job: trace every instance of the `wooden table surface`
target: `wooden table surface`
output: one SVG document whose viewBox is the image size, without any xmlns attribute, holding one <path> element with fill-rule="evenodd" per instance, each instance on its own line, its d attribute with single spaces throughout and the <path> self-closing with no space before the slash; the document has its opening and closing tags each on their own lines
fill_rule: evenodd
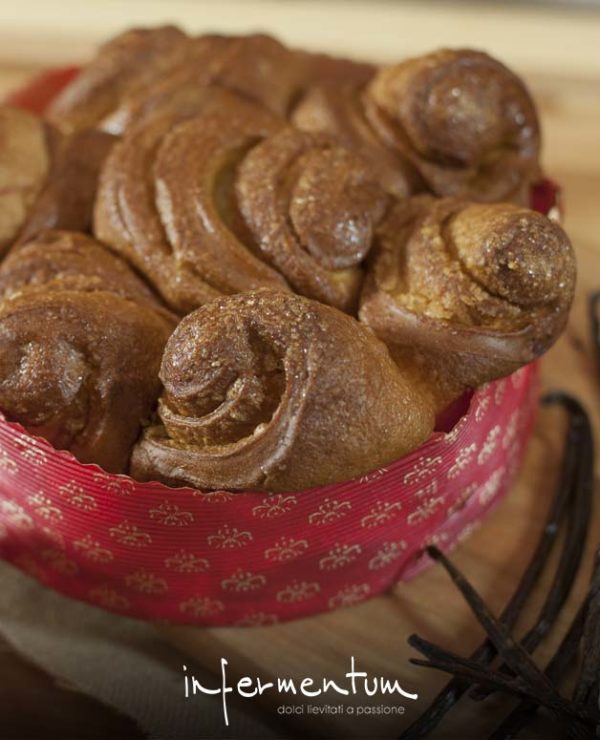
<svg viewBox="0 0 600 740">
<path fill-rule="evenodd" d="M 326 33 L 320 25 L 317 35 L 322 47 L 349 53 L 370 49 L 384 59 L 430 46 L 467 44 L 496 51 L 525 76 L 539 104 L 543 122 L 545 168 L 564 188 L 566 207 L 565 226 L 577 250 L 579 273 L 577 296 L 567 331 L 543 362 L 543 386 L 565 388 L 583 400 L 593 417 L 596 439 L 600 441 L 600 371 L 592 356 L 586 299 L 600 284 L 600 14 L 529 13 L 526 34 L 522 11 L 506 10 L 485 19 L 468 12 L 434 9 L 424 6 L 374 3 L 372 14 L 359 16 L 361 35 Z M 408 701 L 406 719 L 390 716 L 360 718 L 337 715 L 320 717 L 318 729 L 306 716 L 295 715 L 293 729 L 296 735 L 335 737 L 394 737 L 405 722 L 415 717 L 445 680 L 444 676 L 413 667 L 406 660 L 414 653 L 405 643 L 412 631 L 466 653 L 481 640 L 481 633 L 441 569 L 435 566 L 411 583 L 354 608 L 274 627 L 256 629 L 164 630 L 162 634 L 186 650 L 216 674 L 221 656 L 228 658 L 231 680 L 241 675 L 339 677 L 346 672 L 351 654 L 369 674 L 396 677 L 409 689 L 421 694 L 416 707 Z M 499 611 L 510 596 L 539 535 L 560 460 L 562 427 L 558 412 L 545 410 L 540 416 L 523 471 L 508 498 L 456 552 L 454 561 L 466 572 L 494 609 Z M 86 34 L 61 47 L 59 2 L 51 19 L 41 3 L 30 4 L 41 9 L 31 29 L 19 20 L 17 6 L 0 8 L 0 95 L 22 82 L 40 66 L 74 60 L 73 47 L 81 59 L 104 32 L 129 23 L 136 11 L 140 22 L 158 19 L 157 2 L 120 4 L 123 13 L 99 11 L 99 5 L 114 8 L 115 3 L 78 3 L 88 10 L 73 11 Z M 11 708 L 35 702 L 35 712 L 23 726 L 23 737 L 80 737 L 83 720 L 93 717 L 94 737 L 133 737 L 134 729 L 125 721 L 84 697 L 63 691 L 0 645 L 0 718 Z M 186 18 L 194 31 L 203 28 L 283 28 L 295 43 L 310 43 L 311 23 L 292 24 L 300 3 L 290 3 L 290 13 L 278 9 L 275 23 L 259 11 L 270 3 L 232 3 L 247 15 L 223 13 L 221 25 L 213 3 L 186 3 L 180 0 L 171 5 L 172 17 Z M 542 661 L 556 644 L 587 587 L 593 548 L 600 542 L 600 510 L 597 505 L 583 569 L 553 637 L 539 652 Z M 495 701 L 469 710 L 469 732 L 464 732 L 465 710 L 457 711 L 435 738 L 480 738 L 494 721 Z M 353 11 L 334 3 L 314 3 L 312 11 L 340 20 L 338 32 Z M 385 30 L 376 38 L 384 6 L 387 10 Z M 277 720 L 274 706 L 263 707 Z M 73 17 L 64 27 L 76 31 Z M 89 17 L 95 6 L 97 19 Z"/>
</svg>

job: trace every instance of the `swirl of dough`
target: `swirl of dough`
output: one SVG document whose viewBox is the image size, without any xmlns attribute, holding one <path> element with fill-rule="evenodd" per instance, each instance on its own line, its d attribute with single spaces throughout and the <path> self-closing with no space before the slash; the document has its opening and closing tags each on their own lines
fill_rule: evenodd
<svg viewBox="0 0 600 740">
<path fill-rule="evenodd" d="M 239 168 L 236 188 L 241 212 L 259 248 L 269 262 L 278 269 L 297 292 L 347 311 L 355 307 L 363 275 L 360 264 L 371 248 L 374 232 L 385 211 L 386 197 L 369 166 L 353 152 L 333 144 L 330 140 L 287 127 L 260 143 L 247 154 Z"/>
<path fill-rule="evenodd" d="M 219 58 L 215 60 L 209 80 L 211 84 L 216 84 L 254 100 L 278 116 L 286 117 L 292 105 L 313 73 L 311 61 L 307 55 L 288 48 L 275 38 L 265 34 L 251 34 L 243 36 L 227 38 L 227 44 Z"/>
<path fill-rule="evenodd" d="M 256 102 L 278 116 L 287 117 L 305 90 L 317 82 L 333 85 L 347 84 L 349 80 L 365 82 L 372 76 L 374 69 L 371 65 L 325 55 L 289 49 L 276 39 L 264 34 L 252 34 L 237 37 L 206 35 L 189 40 L 190 54 L 182 63 L 155 76 L 151 84 L 129 92 L 120 97 L 118 106 L 102 119 L 99 124 L 102 129 L 116 135 L 121 135 L 132 127 L 137 126 L 155 112 L 168 106 L 173 110 L 182 105 L 186 106 L 208 85 L 224 88 Z"/>
<path fill-rule="evenodd" d="M 279 120 L 258 106 L 224 90 L 206 87 L 174 113 L 169 106 L 132 130 L 115 145 L 102 171 L 95 211 L 94 228 L 96 236 L 130 261 L 150 282 L 173 309 L 185 314 L 220 294 L 261 287 L 286 288 L 284 279 L 255 255 L 249 246 L 231 194 L 231 184 L 238 161 L 248 147 L 280 125 Z"/>
<path fill-rule="evenodd" d="M 19 243 L 29 241 L 43 232 L 53 229 L 90 233 L 91 229 L 93 212 L 100 170 L 116 138 L 106 133 L 95 130 L 85 130 L 69 136 L 61 136 L 56 133 L 53 139 L 51 168 L 43 188 L 30 209 L 26 222 L 19 235 Z"/>
<path fill-rule="evenodd" d="M 165 309 L 147 285 L 135 274 L 124 260 L 109 251 L 106 247 L 90 237 L 81 233 L 65 231 L 46 231 L 31 241 L 15 246 L 0 266 L 0 301 L 27 290 L 44 290 L 108 291 L 148 307 L 160 313 L 173 323 L 176 318 Z"/>
<path fill-rule="evenodd" d="M 522 80 L 496 60 L 484 53 L 468 50 L 443 50 L 380 69 L 368 86 L 364 99 L 366 115 L 384 142 L 410 161 L 436 195 L 462 197 L 483 201 L 515 200 L 527 204 L 529 185 L 539 174 L 539 125 L 535 106 Z"/>
<path fill-rule="evenodd" d="M 76 231 L 90 231 L 93 207 L 100 168 L 115 139 L 108 134 L 92 130 L 80 132 L 71 136 L 63 135 L 42 119 L 22 110 L 0 105 L 0 254 L 16 242 L 24 242 L 49 229 L 62 229 Z"/>
<path fill-rule="evenodd" d="M 274 38 L 264 34 L 224 36 L 213 33 L 191 38 L 175 27 L 167 26 L 153 29 L 133 29 L 112 39 L 100 49 L 97 55 L 52 103 L 49 113 L 50 120 L 62 130 L 70 133 L 96 126 L 113 134 L 120 135 L 136 124 L 140 117 L 153 107 L 157 99 L 184 91 L 191 92 L 207 85 L 216 85 L 240 94 L 259 103 L 277 115 L 285 116 L 303 88 L 317 71 L 315 62 L 310 55 L 291 50 Z M 318 67 L 333 75 L 334 63 L 318 59 Z"/>
<path fill-rule="evenodd" d="M 300 129 L 310 133 L 328 135 L 345 147 L 363 157 L 373 168 L 378 179 L 387 192 L 396 197 L 405 197 L 421 188 L 420 181 L 413 167 L 393 148 L 383 142 L 371 125 L 366 115 L 363 99 L 363 93 L 368 81 L 374 75 L 372 70 L 369 75 L 358 76 L 354 79 L 338 80 L 310 85 L 293 110 L 290 120 Z"/>
<path fill-rule="evenodd" d="M 103 118 L 99 125 L 103 130 L 115 135 L 121 135 L 133 127 L 139 126 L 151 116 L 164 114 L 165 110 L 180 111 L 195 104 L 199 96 L 203 98 L 205 86 L 218 86 L 239 94 L 258 103 L 280 117 L 290 116 L 294 106 L 307 90 L 317 84 L 335 87 L 346 86 L 351 82 L 363 86 L 373 75 L 375 69 L 372 65 L 326 55 L 289 49 L 272 37 L 260 33 L 237 37 L 206 35 L 192 39 L 193 55 L 183 63 L 155 77 L 150 85 L 124 95 L 116 108 Z"/>
<path fill-rule="evenodd" d="M 263 290 L 216 299 L 183 319 L 167 344 L 160 373 L 165 389 L 158 408 L 162 424 L 148 429 L 132 455 L 132 475 L 141 480 L 157 479 L 171 484 L 239 490 L 297 490 L 356 477 L 413 449 L 428 437 L 433 427 L 433 404 L 430 395 L 414 382 L 412 366 L 402 368 L 394 364 L 384 344 L 352 318 L 331 307 L 297 295 Z"/>
<path fill-rule="evenodd" d="M 70 450 L 81 462 L 94 462 L 110 472 L 126 472 L 132 447 L 144 423 L 149 421 L 161 389 L 158 374 L 163 349 L 175 323 L 174 318 L 161 308 L 143 284 L 120 259 L 83 235 L 54 233 L 17 248 L 0 267 L 0 286 L 4 297 L 0 303 L 0 408 L 9 420 L 18 421 L 31 432 L 47 438 L 57 448 Z"/>
<path fill-rule="evenodd" d="M 478 204 L 452 199 L 435 199 L 428 196 L 419 196 L 394 206 L 378 232 L 378 250 L 361 297 L 360 319 L 389 344 L 416 350 L 425 364 L 434 369 L 440 385 L 450 388 L 449 395 L 455 395 L 467 388 L 510 373 L 545 352 L 556 339 L 564 326 L 573 296 L 575 280 L 575 259 L 569 240 L 561 228 L 541 214 L 512 204 Z"/>
</svg>

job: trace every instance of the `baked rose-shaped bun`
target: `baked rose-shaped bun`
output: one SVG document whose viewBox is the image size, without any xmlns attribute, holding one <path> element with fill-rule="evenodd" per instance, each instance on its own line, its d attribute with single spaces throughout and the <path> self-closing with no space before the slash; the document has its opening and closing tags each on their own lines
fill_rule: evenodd
<svg viewBox="0 0 600 740">
<path fill-rule="evenodd" d="M 442 196 L 456 196 L 482 201 L 512 200 L 527 204 L 530 183 L 539 176 L 539 125 L 535 106 L 522 80 L 499 62 L 484 53 L 465 49 L 439 51 L 392 66 L 381 68 L 369 85 L 365 97 L 366 113 L 373 127 L 385 143 L 412 163 L 433 193 Z"/>
<path fill-rule="evenodd" d="M 356 306 L 362 279 L 360 263 L 371 246 L 374 229 L 385 211 L 386 197 L 368 165 L 355 154 L 335 145 L 331 140 L 297 131 L 258 105 L 219 88 L 198 88 L 194 93 L 167 98 L 115 145 L 103 170 L 95 214 L 95 235 L 131 261 L 152 283 L 173 309 L 185 314 L 219 294 L 230 294 L 260 288 L 291 289 L 347 311 Z"/>
<path fill-rule="evenodd" d="M 412 378 L 412 367 L 395 366 L 384 344 L 357 321 L 335 309 L 297 295 L 263 290 L 214 300 L 183 319 L 167 344 L 160 373 L 164 388 L 159 407 L 161 425 L 148 428 L 133 452 L 131 472 L 135 478 L 210 489 L 282 491 L 298 490 L 355 477 L 403 455 L 423 442 L 433 430 L 433 411 L 430 393 Z"/>
<path fill-rule="evenodd" d="M 0 302 L 0 410 L 9 420 L 21 422 L 31 433 L 46 437 L 56 448 L 69 450 L 83 463 L 93 462 L 110 472 L 126 472 L 132 447 L 144 423 L 149 421 L 161 389 L 158 372 L 165 343 L 174 326 L 173 318 L 157 304 L 138 278 L 116 257 L 84 236 L 61 234 L 17 248 L 0 268 L 0 285 L 4 298 Z"/>
<path fill-rule="evenodd" d="M 265 34 L 251 34 L 253 35 L 227 38 L 225 47 L 213 67 L 209 82 L 241 94 L 259 103 L 275 114 L 285 117 L 288 113 L 292 104 L 299 94 L 311 72 L 309 61 L 305 55 L 289 49 L 276 39 Z"/>
<path fill-rule="evenodd" d="M 293 120 L 301 128 L 311 131 L 322 131 L 336 136 L 348 147 L 357 149 L 377 167 L 382 182 L 391 193 L 399 197 L 420 190 L 428 190 L 439 196 L 454 196 L 487 202 L 506 200 L 527 203 L 529 184 L 539 176 L 539 127 L 535 106 L 523 82 L 507 68 L 486 54 L 469 50 L 443 50 L 389 66 L 381 67 L 368 84 L 324 85 L 309 90 L 294 111 Z"/>
<path fill-rule="evenodd" d="M 412 349 L 433 379 L 442 397 L 456 395 L 465 389 L 508 374 L 537 357 L 549 348 L 564 327 L 573 296 L 575 280 L 575 260 L 570 242 L 561 227 L 539 213 L 511 204 L 477 204 L 454 199 L 435 199 L 429 196 L 418 196 L 394 206 L 381 226 L 378 235 L 378 250 L 365 283 L 359 315 L 391 348 L 402 348 L 401 356 L 405 358 L 407 349 Z"/>
<path fill-rule="evenodd" d="M 48 136 L 49 130 L 42 120 L 32 114 L 7 106 L 0 106 L 0 254 L 10 246 L 19 234 L 38 195 L 45 183 L 51 165 Z"/>
<path fill-rule="evenodd" d="M 367 117 L 363 98 L 366 85 L 372 75 L 328 82 L 318 81 L 306 91 L 294 108 L 291 117 L 292 123 L 300 129 L 310 133 L 328 135 L 350 150 L 358 153 L 372 166 L 381 185 L 393 196 L 402 198 L 424 187 L 420 177 L 407 159 L 385 143 L 371 125 Z"/>
</svg>

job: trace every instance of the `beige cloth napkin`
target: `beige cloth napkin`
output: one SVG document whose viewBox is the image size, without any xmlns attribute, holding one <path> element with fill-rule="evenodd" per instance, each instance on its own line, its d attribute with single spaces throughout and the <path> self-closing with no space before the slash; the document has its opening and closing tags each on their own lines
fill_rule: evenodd
<svg viewBox="0 0 600 740">
<path fill-rule="evenodd" d="M 217 686 L 219 680 L 164 643 L 152 624 L 116 616 L 62 596 L 40 585 L 14 568 L 0 561 L 0 631 L 15 650 L 54 677 L 132 718 L 151 740 L 190 740 L 232 738 L 243 740 L 267 740 L 284 737 L 240 707 L 229 706 L 229 728 L 224 725 L 220 697 L 207 696 L 184 699 L 183 664 L 206 686 Z"/>
</svg>

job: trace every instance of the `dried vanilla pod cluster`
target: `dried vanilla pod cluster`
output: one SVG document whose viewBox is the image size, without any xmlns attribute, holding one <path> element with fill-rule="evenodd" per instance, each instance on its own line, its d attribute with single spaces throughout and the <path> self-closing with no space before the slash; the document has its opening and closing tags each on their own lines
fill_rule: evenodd
<svg viewBox="0 0 600 740">
<path fill-rule="evenodd" d="M 290 293 L 262 290 L 212 301 L 183 319 L 166 345 L 160 376 L 165 388 L 159 404 L 160 425 L 147 430 L 132 457 L 132 474 L 139 479 L 212 488 L 273 491 L 301 489 L 356 477 L 364 471 L 401 456 L 423 442 L 433 431 L 434 411 L 431 395 L 414 380 L 412 363 L 403 368 L 393 362 L 383 343 L 356 320 L 331 307 Z"/>
<path fill-rule="evenodd" d="M 26 221 L 31 208 L 44 185 L 50 169 L 49 132 L 47 125 L 35 115 L 6 106 L 0 106 L 0 253 L 5 252 L 17 238 Z"/>
<path fill-rule="evenodd" d="M 126 134 L 114 148 L 101 175 L 95 211 L 94 225 L 96 236 L 133 263 L 175 311 L 185 314 L 219 295 L 266 287 L 284 290 L 287 286 L 284 278 L 258 257 L 238 236 L 239 219 L 231 193 L 230 183 L 240 154 L 254 140 L 276 129 L 281 122 L 268 111 L 221 88 L 203 88 L 189 107 L 162 110 Z"/>
<path fill-rule="evenodd" d="M 361 298 L 360 319 L 388 344 L 394 354 L 411 352 L 426 374 L 435 378 L 441 404 L 449 401 L 465 389 L 511 373 L 545 352 L 558 337 L 566 322 L 575 284 L 575 258 L 570 242 L 561 227 L 541 214 L 509 203 L 481 204 L 449 198 L 437 199 L 424 194 L 395 204 L 380 227 L 378 247 Z"/>
<path fill-rule="evenodd" d="M 569 241 L 559 226 L 527 208 L 530 187 L 539 179 L 539 127 L 535 107 L 522 81 L 491 56 L 468 50 L 445 50 L 382 67 L 290 49 L 268 35 L 191 37 L 173 26 L 128 31 L 109 42 L 52 103 L 44 118 L 6 107 L 0 109 L 0 245 L 8 254 L 0 268 L 0 410 L 83 459 L 116 471 L 130 468 L 136 478 L 212 489 L 296 490 L 356 477 L 416 449 L 431 434 L 436 413 L 467 389 L 513 371 L 548 350 L 564 326 L 574 291 L 575 261 Z"/>
</svg>

